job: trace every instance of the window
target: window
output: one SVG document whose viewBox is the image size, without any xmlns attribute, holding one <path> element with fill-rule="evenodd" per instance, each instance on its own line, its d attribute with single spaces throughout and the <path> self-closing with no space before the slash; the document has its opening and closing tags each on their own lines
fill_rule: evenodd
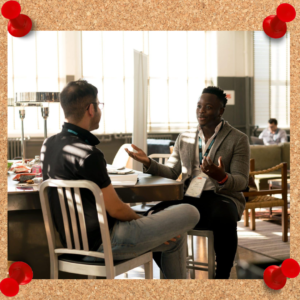
<svg viewBox="0 0 300 300">
<path fill-rule="evenodd" d="M 290 103 L 290 35 L 288 32 L 282 39 L 274 39 L 270 38 L 263 32 L 254 32 L 254 94 L 255 116 L 255 125 L 259 125 L 261 127 L 265 127 L 269 118 L 277 118 L 279 127 L 289 127 L 290 125 L 289 109 Z"/>
<path fill-rule="evenodd" d="M 14 38 L 8 33 L 8 98 L 13 98 L 17 92 L 57 92 L 59 86 L 58 63 L 58 33 L 51 31 L 45 31 L 41 32 L 32 32 L 26 36 L 26 39 Z M 41 114 L 41 109 L 37 107 L 25 107 L 25 114 L 24 125 L 25 136 L 32 135 L 43 136 L 44 128 L 44 121 Z M 20 135 L 21 129 L 21 122 L 19 118 L 19 107 L 8 107 L 8 134 L 12 136 L 15 135 Z M 59 126 L 57 120 L 59 109 L 59 103 L 49 103 L 50 114 L 48 120 L 48 132 L 57 131 Z"/>
<path fill-rule="evenodd" d="M 212 82 L 211 64 L 216 62 L 210 49 L 216 49 L 216 36 L 209 32 L 185 31 L 176 32 L 116 31 L 58 32 L 33 32 L 25 39 L 19 39 L 8 36 L 8 98 L 12 98 L 16 92 L 38 91 L 43 92 L 60 92 L 65 84 L 66 75 L 75 75 L 75 80 L 82 78 L 95 85 L 98 89 L 99 100 L 105 104 L 100 127 L 94 134 L 131 133 L 133 126 L 133 50 L 142 51 L 149 56 L 149 76 L 148 80 L 149 88 L 148 132 L 179 132 L 195 126 L 197 122 L 195 115 L 195 108 L 199 97 L 205 85 Z M 43 136 L 43 121 L 40 108 L 26 107 L 26 115 L 24 123 L 25 131 L 25 136 Z M 58 103 L 51 103 L 47 122 L 49 135 L 59 132 L 64 120 L 63 112 Z M 8 107 L 8 134 L 12 136 L 16 135 L 20 136 L 21 124 L 18 114 L 19 107 Z"/>
</svg>

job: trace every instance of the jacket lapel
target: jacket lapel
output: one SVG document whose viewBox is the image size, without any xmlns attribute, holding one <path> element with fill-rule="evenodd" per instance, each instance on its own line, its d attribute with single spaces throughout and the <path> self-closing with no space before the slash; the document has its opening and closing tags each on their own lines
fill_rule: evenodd
<svg viewBox="0 0 300 300">
<path fill-rule="evenodd" d="M 218 149 L 223 141 L 230 132 L 232 129 L 232 127 L 225 121 L 222 129 L 217 135 L 217 137 L 211 150 L 208 156 L 210 157 L 212 161 L 214 161 L 215 155 Z"/>
</svg>

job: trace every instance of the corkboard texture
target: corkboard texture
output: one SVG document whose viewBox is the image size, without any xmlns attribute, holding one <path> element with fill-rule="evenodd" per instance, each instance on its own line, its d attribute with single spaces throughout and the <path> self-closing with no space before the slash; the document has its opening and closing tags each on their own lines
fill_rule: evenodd
<svg viewBox="0 0 300 300">
<path fill-rule="evenodd" d="M 277 6 L 283 2 L 271 0 L 132 0 L 21 0 L 22 13 L 27 15 L 33 20 L 33 30 L 44 31 L 70 30 L 74 31 L 87 30 L 218 30 L 222 31 L 245 30 L 262 30 L 262 22 L 265 17 L 275 14 Z M 33 280 L 30 284 L 20 287 L 20 292 L 14 299 L 164 299 L 275 299 L 300 299 L 300 294 L 300 277 L 288 280 L 286 285 L 281 291 L 274 291 L 267 288 L 262 280 L 129 280 Z M 291 95 L 291 197 L 294 201 L 291 205 L 291 257 L 300 262 L 300 222 L 299 205 L 300 159 L 300 107 L 299 103 L 300 87 L 300 19 L 297 15 L 294 21 L 288 24 L 288 29 L 291 33 L 290 45 L 291 57 L 290 69 Z M 2 255 L 0 262 L 0 279 L 6 278 L 7 268 L 7 193 L 6 172 L 7 142 L 7 20 L 0 16 L 0 23 L 0 127 L 0 166 L 2 171 L 0 175 L 0 201 L 1 205 L 0 216 L 1 239 L 0 248 Z M 293 5 L 300 15 L 300 1 L 286 1 Z M 0 1 L 1 6 L 7 1 Z M 1 299 L 6 297 L 0 294 Z"/>
</svg>

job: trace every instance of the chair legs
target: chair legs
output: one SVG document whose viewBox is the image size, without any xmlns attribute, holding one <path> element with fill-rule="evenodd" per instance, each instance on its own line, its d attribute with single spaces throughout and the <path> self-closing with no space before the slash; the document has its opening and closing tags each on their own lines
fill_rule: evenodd
<svg viewBox="0 0 300 300">
<path fill-rule="evenodd" d="M 282 208 L 282 241 L 284 242 L 288 242 L 288 218 L 287 205 L 287 201 L 286 201 L 284 206 Z"/>
<path fill-rule="evenodd" d="M 144 264 L 145 274 L 145 279 L 153 279 L 153 260 L 149 261 L 148 263 Z"/>
<path fill-rule="evenodd" d="M 199 235 L 195 234 L 195 236 L 204 237 L 207 239 L 207 253 L 208 261 L 207 263 L 194 261 L 194 253 L 193 240 L 194 234 L 190 233 L 189 235 L 188 233 L 187 246 L 187 257 L 186 261 L 187 265 L 187 269 L 190 270 L 190 277 L 191 279 L 195 279 L 195 270 L 208 271 L 208 279 L 213 279 L 215 276 L 215 261 L 214 240 L 213 236 L 211 233 L 207 235 Z"/>
<path fill-rule="evenodd" d="M 254 231 L 255 229 L 255 209 L 251 209 L 251 214 L 250 225 L 250 229 Z"/>
<path fill-rule="evenodd" d="M 245 209 L 244 214 L 244 225 L 245 227 L 249 227 L 249 213 L 248 209 Z"/>
<path fill-rule="evenodd" d="M 192 261 L 192 265 L 193 267 L 195 266 L 194 261 L 194 252 L 193 237 L 192 235 L 188 235 L 187 238 L 187 259 L 190 261 Z M 191 279 L 195 279 L 195 271 L 194 269 L 190 269 L 190 275 Z"/>
<path fill-rule="evenodd" d="M 50 279 L 58 279 L 58 272 L 59 274 L 58 267 L 58 262 L 57 255 L 54 254 L 54 256 L 50 256 Z"/>
<path fill-rule="evenodd" d="M 214 239 L 210 238 L 212 239 L 208 239 L 208 279 L 213 279 L 215 274 L 215 260 L 214 243 Z"/>
</svg>

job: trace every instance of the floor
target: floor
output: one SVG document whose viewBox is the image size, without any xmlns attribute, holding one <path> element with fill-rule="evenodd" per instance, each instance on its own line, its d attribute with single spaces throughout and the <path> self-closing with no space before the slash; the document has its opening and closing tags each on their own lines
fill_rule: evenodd
<svg viewBox="0 0 300 300">
<path fill-rule="evenodd" d="M 264 222 L 261 220 L 272 220 L 272 218 L 267 216 L 267 211 L 259 211 L 263 217 L 257 219 L 257 232 L 249 231 L 247 228 L 243 227 L 243 221 L 240 222 L 238 231 L 240 239 L 247 238 L 251 240 L 255 243 L 256 241 L 269 239 L 267 243 L 272 243 L 281 247 L 286 247 L 286 243 L 281 242 L 281 227 L 272 222 Z M 265 264 L 270 265 L 279 263 L 279 259 L 284 259 L 289 257 L 289 252 L 284 249 L 282 250 L 281 257 L 274 258 L 267 255 L 262 254 L 257 251 L 253 251 L 239 245 L 238 248 L 238 257 L 237 261 L 240 265 L 244 263 L 259 264 Z M 206 262 L 207 258 L 206 251 L 202 251 L 206 248 L 206 238 L 194 237 L 195 253 L 195 260 Z M 144 270 L 142 266 L 115 278 L 122 279 L 126 278 L 131 279 L 144 279 Z M 207 272 L 203 271 L 196 271 L 195 274 L 196 279 L 207 279 Z M 160 271 L 154 261 L 154 266 L 153 279 L 160 279 Z M 238 279 L 236 266 L 234 266 L 231 272 L 230 279 Z M 265 233 L 271 231 L 276 234 L 271 235 Z M 187 272 L 187 278 L 191 278 L 189 272 Z M 263 230 L 267 227 L 267 231 Z"/>
<path fill-rule="evenodd" d="M 261 263 L 261 262 L 265 263 L 276 264 L 278 261 L 249 250 L 238 246 L 239 261 L 251 261 L 254 263 Z M 144 274 L 144 270 L 143 265 L 139 267 L 134 269 L 128 272 L 127 276 L 124 274 L 117 276 L 116 279 L 143 279 L 145 278 Z M 207 279 L 207 272 L 203 271 L 195 271 L 195 279 Z M 153 279 L 160 279 L 160 271 L 154 261 Z M 235 265 L 231 272 L 230 279 L 237 279 L 237 273 Z M 206 258 L 206 255 L 202 253 L 202 255 L 196 251 L 196 260 L 200 261 L 202 256 L 204 262 Z M 190 275 L 187 271 L 187 278 L 190 279 Z"/>
</svg>

